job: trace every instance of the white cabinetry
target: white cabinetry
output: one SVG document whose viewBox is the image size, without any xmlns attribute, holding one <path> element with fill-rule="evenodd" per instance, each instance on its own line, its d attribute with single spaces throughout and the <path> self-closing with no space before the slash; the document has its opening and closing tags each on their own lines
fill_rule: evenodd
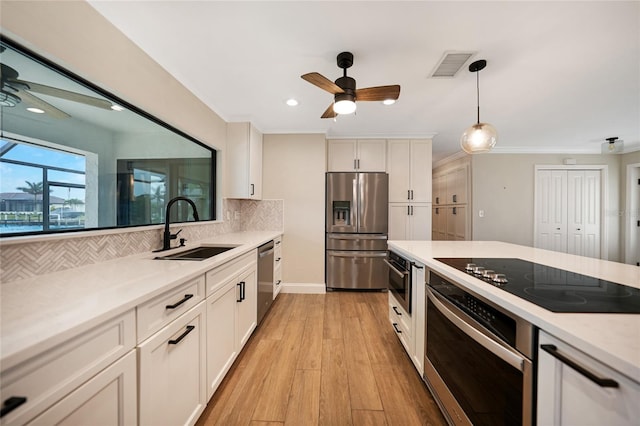
<svg viewBox="0 0 640 426">
<path fill-rule="evenodd" d="M 200 303 L 138 346 L 139 358 L 139 425 L 191 425 L 195 423 L 207 404 L 206 379 L 206 360 L 205 303 Z"/>
<path fill-rule="evenodd" d="M 432 152 L 431 140 L 388 140 L 389 199 L 389 240 L 431 240 L 431 196 L 432 178 L 431 174 Z"/>
<path fill-rule="evenodd" d="M 135 346 L 135 312 L 130 310 L 89 330 L 83 334 L 70 339 L 47 351 L 37 355 L 12 368 L 2 371 L 0 378 L 3 414 L 1 422 L 2 426 L 24 424 L 42 414 L 39 424 L 48 423 L 47 419 L 57 418 L 58 414 L 80 401 L 75 396 L 73 400 L 60 401 L 66 396 L 81 388 L 99 373 L 132 351 Z M 95 409 L 103 412 L 105 416 L 112 418 L 121 414 L 128 420 L 136 414 L 135 399 L 127 401 L 127 406 L 122 402 L 105 397 L 96 397 L 92 403 Z M 130 386 L 135 386 L 135 375 L 126 374 L 126 368 L 115 367 L 107 376 L 127 375 L 122 380 L 128 385 L 127 389 L 116 389 L 120 394 L 130 396 Z M 60 402 L 61 406 L 49 413 L 44 411 Z M 91 399 L 92 395 L 86 394 L 82 396 Z M 8 410 L 12 405 L 16 408 Z"/>
<path fill-rule="evenodd" d="M 415 262 L 412 266 L 411 313 L 407 312 L 396 299 L 392 292 L 389 292 L 388 298 L 389 304 L 389 320 L 400 341 L 414 364 L 414 365 L 422 377 L 424 364 L 425 310 L 425 275 L 426 271 L 424 265 Z"/>
<path fill-rule="evenodd" d="M 282 237 L 278 237 L 274 239 L 275 250 L 274 251 L 274 283 L 273 296 L 274 300 L 279 293 L 282 289 Z"/>
<path fill-rule="evenodd" d="M 624 376 L 607 366 L 553 336 L 541 331 L 539 337 L 537 403 L 537 425 L 619 425 L 637 425 L 640 418 L 640 384 Z"/>
<path fill-rule="evenodd" d="M 27 424 L 31 426 L 67 425 L 118 426 L 137 425 L 136 351 L 132 350 L 130 352 L 37 417 Z"/>
<path fill-rule="evenodd" d="M 469 169 L 467 165 L 463 165 L 437 174 L 433 176 L 433 223 L 432 240 L 456 240 L 460 241 L 470 239 L 471 235 L 471 217 L 469 213 Z"/>
<path fill-rule="evenodd" d="M 388 236 L 389 240 L 427 240 L 431 239 L 431 221 L 432 211 L 430 203 L 409 204 L 399 203 L 389 203 L 389 213 Z"/>
<path fill-rule="evenodd" d="M 431 140 L 388 140 L 387 158 L 389 178 L 389 202 L 412 203 L 431 203 L 432 174 L 431 170 L 432 158 L 432 149 Z"/>
<path fill-rule="evenodd" d="M 372 139 L 354 140 L 350 139 L 346 140 L 334 139 L 327 141 L 327 159 L 328 157 L 327 170 L 330 172 L 351 172 L 355 171 L 366 172 L 384 172 L 386 169 L 386 140 Z"/>
<path fill-rule="evenodd" d="M 207 301 L 207 363 L 206 374 L 208 399 L 212 396 L 239 353 L 256 327 L 257 319 L 257 257 L 256 250 L 252 251 L 206 273 Z"/>
<path fill-rule="evenodd" d="M 251 123 L 243 122 L 239 123 L 227 123 L 227 132 L 226 169 L 227 197 L 231 198 L 252 199 L 262 199 L 262 158 L 263 142 L 262 135 Z"/>
</svg>

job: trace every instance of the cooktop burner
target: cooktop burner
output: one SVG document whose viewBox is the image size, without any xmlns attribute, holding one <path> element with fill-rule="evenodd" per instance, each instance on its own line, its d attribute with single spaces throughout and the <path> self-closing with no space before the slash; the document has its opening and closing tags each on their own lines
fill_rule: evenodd
<svg viewBox="0 0 640 426">
<path fill-rule="evenodd" d="M 439 261 L 476 277 L 492 285 L 551 311 L 566 313 L 640 313 L 640 289 L 552 267 L 514 258 L 435 258 Z"/>
</svg>

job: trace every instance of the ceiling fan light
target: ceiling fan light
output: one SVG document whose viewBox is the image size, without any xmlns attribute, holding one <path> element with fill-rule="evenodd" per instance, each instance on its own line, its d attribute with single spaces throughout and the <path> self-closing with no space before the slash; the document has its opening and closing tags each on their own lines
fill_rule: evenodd
<svg viewBox="0 0 640 426">
<path fill-rule="evenodd" d="M 487 123 L 477 123 L 468 128 L 462 135 L 460 143 L 463 150 L 469 154 L 474 154 L 488 152 L 495 146 L 497 139 L 497 133 L 495 128 L 491 125 Z"/>
<path fill-rule="evenodd" d="M 397 101 L 394 99 L 385 99 L 383 102 L 384 105 L 392 105 Z"/>
<path fill-rule="evenodd" d="M 355 97 L 353 95 L 346 93 L 340 93 L 335 95 L 333 109 L 336 114 L 345 115 L 354 113 L 356 109 Z"/>
</svg>

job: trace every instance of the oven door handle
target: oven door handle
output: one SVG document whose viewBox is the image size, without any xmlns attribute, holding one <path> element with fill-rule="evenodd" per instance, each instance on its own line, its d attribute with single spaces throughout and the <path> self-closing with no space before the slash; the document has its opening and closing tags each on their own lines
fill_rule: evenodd
<svg viewBox="0 0 640 426">
<path fill-rule="evenodd" d="M 454 311 L 461 311 L 450 302 L 438 295 L 434 293 L 431 289 L 427 289 L 428 296 L 438 310 L 458 328 L 478 343 L 507 363 L 520 371 L 524 373 L 525 365 L 525 359 L 518 354 L 492 339 L 479 330 L 473 325 L 455 313 Z"/>
<path fill-rule="evenodd" d="M 386 259 L 383 259 L 383 260 L 389 267 L 393 272 L 400 276 L 400 278 L 404 279 L 407 274 L 408 276 L 408 272 L 399 270 L 392 264 Z"/>
</svg>

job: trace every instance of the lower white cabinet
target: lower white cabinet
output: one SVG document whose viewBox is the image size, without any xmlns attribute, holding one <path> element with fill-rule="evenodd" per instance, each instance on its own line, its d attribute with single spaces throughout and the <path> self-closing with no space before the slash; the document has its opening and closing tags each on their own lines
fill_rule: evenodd
<svg viewBox="0 0 640 426">
<path fill-rule="evenodd" d="M 273 299 L 275 300 L 277 296 L 282 289 L 282 237 L 278 237 L 274 239 L 275 250 L 274 251 L 274 280 Z"/>
<path fill-rule="evenodd" d="M 138 346 L 139 364 L 139 422 L 140 426 L 183 425 L 191 425 L 196 422 L 207 403 L 206 376 L 206 343 L 205 322 L 206 304 L 202 302 L 162 329 Z"/>
<path fill-rule="evenodd" d="M 137 414 L 136 357 L 136 350 L 131 350 L 128 354 L 117 361 L 27 424 L 44 426 L 57 425 L 125 426 L 137 424 Z"/>
<path fill-rule="evenodd" d="M 207 390 L 207 399 L 212 396 L 239 353 L 248 340 L 255 329 L 257 322 L 257 255 L 255 250 L 238 259 L 231 264 L 220 267 L 207 274 L 207 285 L 212 288 L 212 293 L 206 298 L 207 325 L 207 364 L 206 368 Z"/>
<path fill-rule="evenodd" d="M 604 364 L 549 334 L 541 330 L 539 338 L 538 359 L 537 424 L 541 426 L 554 425 L 606 425 L 610 426 L 637 425 L 640 418 L 640 384 L 626 377 Z"/>
<path fill-rule="evenodd" d="M 388 236 L 389 240 L 430 240 L 432 235 L 431 230 L 431 219 L 432 211 L 430 203 L 389 203 L 389 217 Z"/>
</svg>

